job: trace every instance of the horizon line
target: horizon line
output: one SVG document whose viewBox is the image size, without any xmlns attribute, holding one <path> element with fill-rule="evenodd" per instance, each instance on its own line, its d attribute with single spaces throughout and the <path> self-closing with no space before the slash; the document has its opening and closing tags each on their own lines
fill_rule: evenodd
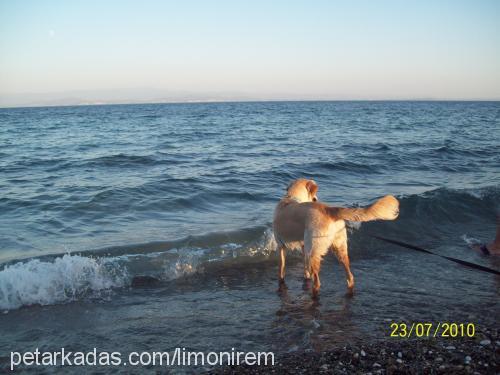
<svg viewBox="0 0 500 375">
<path fill-rule="evenodd" d="M 0 109 L 23 109 L 36 108 L 79 107 L 102 106 L 133 105 L 148 105 L 171 104 L 206 104 L 229 103 L 261 103 L 274 102 L 278 103 L 293 102 L 377 102 L 500 102 L 500 99 L 463 99 L 429 98 L 417 98 L 413 99 L 244 99 L 198 100 L 144 101 L 126 101 L 122 102 L 118 101 L 73 104 L 51 104 L 17 105 L 0 106 Z"/>
</svg>

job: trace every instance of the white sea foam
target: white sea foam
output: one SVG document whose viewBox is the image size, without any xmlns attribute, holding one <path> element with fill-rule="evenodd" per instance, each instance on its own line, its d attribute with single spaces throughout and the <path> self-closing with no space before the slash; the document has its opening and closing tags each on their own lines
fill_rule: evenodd
<svg viewBox="0 0 500 375">
<path fill-rule="evenodd" d="M 46 305 L 73 301 L 85 295 L 126 285 L 128 278 L 127 271 L 111 258 L 92 258 L 67 254 L 52 261 L 42 261 L 38 259 L 33 259 L 26 262 L 20 262 L 5 267 L 0 273 L 0 309 L 5 310 L 15 309 L 22 306 L 35 304 Z"/>
<path fill-rule="evenodd" d="M 461 236 L 462 240 L 469 246 L 472 246 L 481 244 L 481 242 L 479 239 L 472 237 L 470 237 L 466 234 L 465 234 Z"/>
<path fill-rule="evenodd" d="M 173 249 L 172 252 L 176 252 L 178 255 L 177 261 L 167 263 L 164 267 L 164 279 L 171 280 L 186 276 L 193 274 L 198 271 L 199 266 L 202 262 L 202 258 L 206 252 L 204 249 L 194 248 L 196 249 L 180 249 L 182 250 Z"/>
<path fill-rule="evenodd" d="M 474 188 L 476 189 L 473 188 L 469 189 L 464 189 L 463 191 L 464 193 L 469 195 L 474 198 L 482 200 L 487 195 L 488 191 L 488 189 Z"/>
<path fill-rule="evenodd" d="M 277 249 L 277 246 L 272 229 L 267 229 L 264 233 L 259 242 L 253 246 L 251 246 L 242 251 L 242 255 L 251 256 L 261 255 L 268 256 Z"/>
</svg>

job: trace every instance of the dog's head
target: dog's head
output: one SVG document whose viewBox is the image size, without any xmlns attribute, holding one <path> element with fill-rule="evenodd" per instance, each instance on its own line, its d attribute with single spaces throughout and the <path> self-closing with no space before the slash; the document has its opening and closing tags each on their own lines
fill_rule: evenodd
<svg viewBox="0 0 500 375">
<path fill-rule="evenodd" d="M 301 203 L 306 202 L 314 202 L 318 200 L 316 195 L 318 188 L 318 186 L 314 180 L 301 179 L 297 179 L 288 185 L 287 190 L 286 197 L 292 198 L 296 200 Z"/>
</svg>

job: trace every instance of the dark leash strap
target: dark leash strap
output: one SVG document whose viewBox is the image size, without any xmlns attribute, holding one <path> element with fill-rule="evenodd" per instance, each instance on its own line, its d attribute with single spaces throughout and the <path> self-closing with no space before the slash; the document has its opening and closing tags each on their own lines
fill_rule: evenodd
<svg viewBox="0 0 500 375">
<path fill-rule="evenodd" d="M 434 253 L 430 251 L 414 245 L 399 241 L 382 237 L 381 236 L 373 235 L 369 234 L 369 236 L 385 242 L 397 245 L 402 247 L 421 252 L 437 256 L 443 258 L 461 265 L 467 267 L 490 273 L 497 275 L 500 275 L 500 272 L 496 270 L 480 265 L 470 262 L 438 254 Z"/>
</svg>

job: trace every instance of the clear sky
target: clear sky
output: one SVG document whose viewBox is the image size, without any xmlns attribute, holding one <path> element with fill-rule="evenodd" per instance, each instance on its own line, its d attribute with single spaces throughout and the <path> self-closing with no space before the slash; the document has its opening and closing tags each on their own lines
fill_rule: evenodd
<svg viewBox="0 0 500 375">
<path fill-rule="evenodd" d="M 76 0 L 64 1 L 24 0 L 18 1 L 0 0 L 0 105 L 18 105 L 31 100 L 62 101 L 67 99 L 97 101 L 123 101 L 169 99 L 368 99 L 500 99 L 500 0 L 459 1 L 386 1 L 382 0 L 352 1 L 228 1 Z"/>
</svg>

